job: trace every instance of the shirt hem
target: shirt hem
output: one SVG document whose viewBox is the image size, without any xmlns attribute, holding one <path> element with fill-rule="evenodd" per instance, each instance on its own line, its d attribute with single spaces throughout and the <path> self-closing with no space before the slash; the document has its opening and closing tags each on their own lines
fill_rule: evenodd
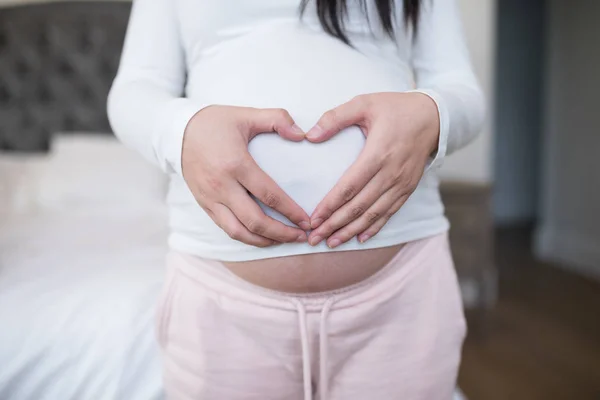
<svg viewBox="0 0 600 400">
<path fill-rule="evenodd" d="M 169 247 L 173 250 L 202 258 L 226 262 L 239 262 L 290 256 L 344 251 L 367 250 L 393 246 L 441 234 L 449 230 L 449 221 L 443 217 L 432 220 L 404 225 L 405 229 L 381 232 L 365 243 L 360 243 L 356 238 L 334 249 L 327 247 L 325 242 L 313 247 L 306 243 L 289 243 L 267 248 L 260 248 L 246 245 L 239 242 L 234 242 L 229 246 L 214 246 L 207 243 L 202 243 L 186 235 L 172 233 L 169 239 Z"/>
</svg>

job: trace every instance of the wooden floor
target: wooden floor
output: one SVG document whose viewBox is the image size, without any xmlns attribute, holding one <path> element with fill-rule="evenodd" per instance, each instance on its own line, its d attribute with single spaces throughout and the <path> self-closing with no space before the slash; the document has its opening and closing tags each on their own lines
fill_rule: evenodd
<svg viewBox="0 0 600 400">
<path fill-rule="evenodd" d="M 600 400 L 600 283 L 533 260 L 530 251 L 530 230 L 526 228 L 500 230 L 497 235 L 496 256 L 499 273 L 499 301 L 497 307 L 488 313 L 481 332 L 473 327 L 465 343 L 459 385 L 470 400 Z M 470 326 L 475 320 L 469 316 Z"/>
</svg>

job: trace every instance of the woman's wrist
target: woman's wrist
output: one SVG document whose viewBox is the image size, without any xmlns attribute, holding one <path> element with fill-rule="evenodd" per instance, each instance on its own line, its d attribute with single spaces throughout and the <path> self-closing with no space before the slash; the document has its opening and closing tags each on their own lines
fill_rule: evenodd
<svg viewBox="0 0 600 400">
<path fill-rule="evenodd" d="M 424 145 L 428 152 L 427 154 L 433 155 L 437 153 L 440 133 L 440 117 L 437 104 L 429 95 L 421 92 L 410 92 L 409 95 L 414 96 L 414 100 L 416 105 L 416 112 L 415 114 L 419 116 L 419 120 L 421 124 L 421 133 Z"/>
</svg>

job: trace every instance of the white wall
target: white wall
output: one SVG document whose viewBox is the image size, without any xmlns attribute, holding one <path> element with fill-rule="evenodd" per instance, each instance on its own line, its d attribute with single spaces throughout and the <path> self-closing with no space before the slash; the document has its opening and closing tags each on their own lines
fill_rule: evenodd
<svg viewBox="0 0 600 400">
<path fill-rule="evenodd" d="M 449 157 L 446 161 L 441 171 L 442 180 L 462 181 L 482 183 L 492 182 L 492 147 L 493 143 L 492 114 L 493 108 L 492 104 L 494 85 L 494 78 L 496 18 L 496 0 L 459 0 L 467 39 L 476 73 L 488 99 L 488 115 L 485 126 L 480 136 L 466 148 Z"/>
<path fill-rule="evenodd" d="M 557 261 L 588 274 L 600 277 L 600 167 L 597 162 L 600 149 L 600 126 L 598 122 L 598 94 L 600 90 L 600 26 L 597 19 L 600 14 L 600 0 L 550 0 L 547 87 L 547 102 L 545 110 L 544 136 L 545 146 L 544 153 L 541 222 L 536 239 L 536 253 L 544 259 Z"/>
</svg>

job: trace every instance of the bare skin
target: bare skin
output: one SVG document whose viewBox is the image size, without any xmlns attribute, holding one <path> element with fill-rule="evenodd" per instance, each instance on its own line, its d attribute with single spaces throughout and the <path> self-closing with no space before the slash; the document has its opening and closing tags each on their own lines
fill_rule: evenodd
<svg viewBox="0 0 600 400">
<path fill-rule="evenodd" d="M 275 132 L 287 140 L 300 141 L 304 139 L 304 133 L 296 127 L 292 118 L 285 110 L 222 106 L 210 106 L 197 113 L 188 124 L 184 137 L 182 153 L 182 166 L 184 179 L 198 203 L 222 230 L 233 239 L 258 247 L 266 247 L 277 243 L 306 242 L 306 231 L 310 229 L 308 215 L 263 171 L 259 167 L 248 152 L 248 145 L 252 138 L 263 132 Z M 299 227 L 290 227 L 265 215 L 256 202 L 251 198 L 250 193 L 272 208 L 278 211 Z"/>
<path fill-rule="evenodd" d="M 311 254 L 232 263 L 223 263 L 227 268 L 242 279 L 259 286 L 278 291 L 293 293 L 312 293 L 333 290 L 349 286 L 364 280 L 384 267 L 394 256 L 401 249 L 402 245 L 375 249 Z"/>
<path fill-rule="evenodd" d="M 307 134 L 307 140 L 318 143 L 328 140 L 346 127 L 359 125 L 367 139 L 365 147 L 357 160 L 316 208 L 311 217 L 312 230 L 308 242 L 314 245 L 325 239 L 329 247 L 334 248 L 357 236 L 360 242 L 364 242 L 376 235 L 387 222 L 402 206 L 417 187 L 431 154 L 435 152 L 439 137 L 440 123 L 436 104 L 430 97 L 421 93 L 377 93 L 359 96 L 340 106 L 327 112 Z"/>
</svg>

